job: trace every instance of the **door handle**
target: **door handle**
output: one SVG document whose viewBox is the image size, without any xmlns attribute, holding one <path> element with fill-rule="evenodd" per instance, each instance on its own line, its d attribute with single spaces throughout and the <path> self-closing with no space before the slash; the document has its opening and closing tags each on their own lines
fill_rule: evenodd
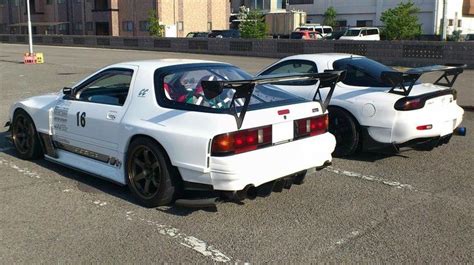
<svg viewBox="0 0 474 265">
<path fill-rule="evenodd" d="M 117 112 L 115 111 L 109 111 L 106 116 L 107 119 L 110 120 L 115 120 L 117 116 Z"/>
</svg>

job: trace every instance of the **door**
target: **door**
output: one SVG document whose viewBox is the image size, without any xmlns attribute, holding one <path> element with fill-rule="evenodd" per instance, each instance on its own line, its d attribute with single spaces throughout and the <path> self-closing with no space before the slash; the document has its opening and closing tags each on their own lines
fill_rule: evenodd
<svg viewBox="0 0 474 265">
<path fill-rule="evenodd" d="M 56 147 L 63 150 L 96 160 L 112 166 L 117 166 L 121 159 L 119 155 L 118 144 L 120 140 L 120 124 L 130 101 L 129 91 L 133 83 L 133 78 L 137 69 L 131 68 L 112 68 L 99 72 L 74 88 L 71 94 L 60 100 L 54 110 L 53 117 L 53 140 Z"/>
</svg>

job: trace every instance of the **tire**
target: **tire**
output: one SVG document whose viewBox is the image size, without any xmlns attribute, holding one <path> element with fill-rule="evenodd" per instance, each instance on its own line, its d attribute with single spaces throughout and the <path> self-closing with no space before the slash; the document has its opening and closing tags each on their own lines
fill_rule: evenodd
<svg viewBox="0 0 474 265">
<path fill-rule="evenodd" d="M 12 127 L 12 136 L 14 145 L 19 158 L 26 160 L 32 160 L 39 159 L 43 157 L 43 152 L 36 128 L 32 119 L 24 110 L 20 109 L 15 112 L 13 120 Z"/>
<path fill-rule="evenodd" d="M 332 156 L 337 157 L 342 157 L 351 155 L 355 153 L 358 149 L 360 136 L 358 124 L 352 115 L 347 111 L 340 108 L 330 107 L 328 111 L 329 113 L 329 132 L 335 136 L 336 140 L 336 146 Z"/>
<path fill-rule="evenodd" d="M 142 137 L 135 140 L 131 143 L 127 154 L 126 167 L 127 184 L 132 193 L 141 205 L 150 208 L 168 204 L 174 200 L 177 194 L 180 181 L 176 171 L 171 165 L 163 151 L 153 139 Z"/>
</svg>

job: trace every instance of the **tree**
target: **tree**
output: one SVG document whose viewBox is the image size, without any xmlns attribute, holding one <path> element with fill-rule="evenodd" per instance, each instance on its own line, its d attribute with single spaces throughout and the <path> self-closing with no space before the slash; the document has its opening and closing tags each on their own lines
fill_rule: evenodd
<svg viewBox="0 0 474 265">
<path fill-rule="evenodd" d="M 149 10 L 148 15 L 148 20 L 147 18 L 148 25 L 148 29 L 150 36 L 159 37 L 163 37 L 165 28 L 164 25 L 160 25 L 156 10 L 152 9 L 153 10 Z"/>
<path fill-rule="evenodd" d="M 384 25 L 384 29 L 382 31 L 383 36 L 388 40 L 400 40 L 413 39 L 421 35 L 421 25 L 419 22 L 417 14 L 421 11 L 411 0 L 406 3 L 402 2 L 396 7 L 387 10 L 383 12 L 380 19 Z"/>
<path fill-rule="evenodd" d="M 334 7 L 330 6 L 325 12 L 324 15 L 324 19 L 323 23 L 328 26 L 335 27 L 337 26 L 337 22 L 336 19 L 337 13 Z"/>
<path fill-rule="evenodd" d="M 239 26 L 240 33 L 242 38 L 254 38 L 258 39 L 265 38 L 267 33 L 267 26 L 265 22 L 264 16 L 262 12 L 258 10 L 251 10 L 249 11 L 243 7 L 239 13 L 239 17 L 242 21 Z"/>
</svg>

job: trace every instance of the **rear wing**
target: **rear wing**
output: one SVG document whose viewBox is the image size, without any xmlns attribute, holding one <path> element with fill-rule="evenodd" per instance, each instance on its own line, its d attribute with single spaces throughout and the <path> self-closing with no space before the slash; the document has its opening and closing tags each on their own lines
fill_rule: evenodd
<svg viewBox="0 0 474 265">
<path fill-rule="evenodd" d="M 385 71 L 381 73 L 381 80 L 391 85 L 392 87 L 388 93 L 400 94 L 398 95 L 408 96 L 416 82 L 423 74 L 431 72 L 438 72 L 436 71 L 444 72 L 442 76 L 437 79 L 433 84 L 436 85 L 443 86 L 451 88 L 456 80 L 459 74 L 463 73 L 465 67 L 467 66 L 464 64 L 449 64 L 445 65 L 437 65 L 415 68 L 409 70 L 405 72 L 399 72 Z"/>
<path fill-rule="evenodd" d="M 316 85 L 318 80 L 320 81 L 317 90 L 313 99 L 320 102 L 323 112 L 326 110 L 333 93 L 336 84 L 339 80 L 344 71 L 326 71 L 328 72 L 321 73 L 274 75 L 262 76 L 247 80 L 223 81 L 202 81 L 202 84 L 204 95 L 207 99 L 212 99 L 220 95 L 224 89 L 231 89 L 235 90 L 230 106 L 230 112 L 235 117 L 238 129 L 241 128 L 246 112 L 247 112 L 252 94 L 256 85 L 268 84 L 272 84 L 289 81 L 309 81 L 314 80 Z M 324 87 L 331 87 L 324 101 L 321 96 L 320 89 Z M 237 99 L 244 99 L 243 107 L 242 105 L 239 114 L 235 103 Z"/>
</svg>

